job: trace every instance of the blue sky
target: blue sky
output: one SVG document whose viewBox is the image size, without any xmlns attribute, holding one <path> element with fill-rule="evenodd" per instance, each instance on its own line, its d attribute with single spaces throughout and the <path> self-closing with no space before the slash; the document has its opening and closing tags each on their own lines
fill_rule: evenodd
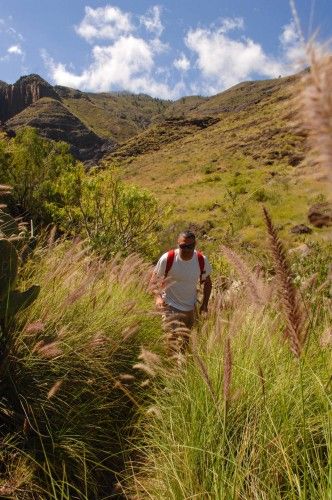
<svg viewBox="0 0 332 500">
<path fill-rule="evenodd" d="M 90 0 L 0 0 L 0 79 L 12 84 L 23 74 L 37 73 L 53 84 L 58 84 L 95 92 L 121 90 L 146 93 L 156 97 L 175 99 L 181 96 L 194 94 L 209 95 L 215 94 L 241 81 L 252 79 L 277 77 L 298 71 L 303 63 L 303 44 L 288 0 L 165 0 L 159 3 L 146 0 L 120 0 L 113 2 Z M 318 39 L 325 41 L 332 37 L 332 0 L 295 0 L 302 33 L 305 39 L 319 29 Z"/>
</svg>

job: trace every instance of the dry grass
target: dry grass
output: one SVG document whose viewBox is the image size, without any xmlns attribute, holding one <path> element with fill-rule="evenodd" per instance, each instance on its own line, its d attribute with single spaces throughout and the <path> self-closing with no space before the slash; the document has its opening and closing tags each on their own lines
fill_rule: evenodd
<svg viewBox="0 0 332 500">
<path fill-rule="evenodd" d="M 314 165 L 319 166 L 332 183 L 332 95 L 331 91 L 332 85 L 332 55 L 313 43 L 309 43 L 307 50 L 310 70 L 303 78 L 303 89 L 299 98 L 300 114 L 300 118 L 303 128 L 307 134 L 310 151 L 310 159 Z"/>
<path fill-rule="evenodd" d="M 224 399 L 226 403 L 229 399 L 230 395 L 231 382 L 232 374 L 232 368 L 233 364 L 231 346 L 231 342 L 229 337 L 228 336 L 225 340 L 224 355 L 224 368 L 223 389 Z"/>
<path fill-rule="evenodd" d="M 234 269 L 239 276 L 243 285 L 245 286 L 247 294 L 250 298 L 252 303 L 258 306 L 263 306 L 269 301 L 271 293 L 266 283 L 256 274 L 251 271 L 246 263 L 237 252 L 223 245 L 220 246 L 222 253 L 232 265 Z"/>
<path fill-rule="evenodd" d="M 1 430 L 4 451 L 0 453 L 0 488 L 9 493 L 9 482 L 1 483 L 2 477 L 12 477 L 13 498 L 27 498 L 19 495 L 22 487 L 14 478 L 20 475 L 20 466 L 15 457 L 25 458 L 30 475 L 24 479 L 26 491 L 37 493 L 44 490 L 44 498 L 69 500 L 76 497 L 75 488 L 80 492 L 79 499 L 103 498 L 111 493 L 115 470 L 122 468 L 121 441 L 128 431 L 127 426 L 136 409 L 140 407 L 143 390 L 140 386 L 143 378 L 132 366 L 141 350 L 142 362 L 156 363 L 157 355 L 150 353 L 148 348 L 158 349 L 155 338 L 161 332 L 159 323 L 154 316 L 148 314 L 153 302 L 146 292 L 148 267 L 136 254 L 125 260 L 117 258 L 107 263 L 95 255 L 80 241 L 62 241 L 38 249 L 25 266 L 20 279 L 22 286 L 38 280 L 42 288 L 38 300 L 18 318 L 11 331 L 13 341 L 8 371 L 2 375 L 3 384 L 0 389 L 0 413 L 3 424 Z"/>
<path fill-rule="evenodd" d="M 286 252 L 282 243 L 278 235 L 269 213 L 265 207 L 263 211 L 270 241 L 271 251 L 274 263 L 277 279 L 277 283 L 281 306 L 282 306 L 286 322 L 286 326 L 285 335 L 289 340 L 292 352 L 299 359 L 306 339 L 306 329 L 305 325 L 306 319 L 302 303 L 299 295 L 293 283 L 293 279 L 291 269 L 286 256 Z"/>
<path fill-rule="evenodd" d="M 251 297 L 240 296 L 236 302 L 223 304 L 218 293 L 212 299 L 210 316 L 205 323 L 199 322 L 192 334 L 191 350 L 185 362 L 176 370 L 164 369 L 149 386 L 150 396 L 149 405 L 139 424 L 133 445 L 140 458 L 138 466 L 128 470 L 129 482 L 123 481 L 124 491 L 136 498 L 212 498 L 220 500 L 231 498 L 293 498 L 304 497 L 316 500 L 329 497 L 331 490 L 328 479 L 331 452 L 329 412 L 331 408 L 330 393 L 330 329 L 325 328 L 331 318 L 321 303 L 321 309 L 311 312 L 317 317 L 311 324 L 311 341 L 307 350 L 290 338 L 292 354 L 282 338 L 285 322 L 278 310 L 280 304 L 270 303 L 266 309 L 252 307 Z M 293 297 L 288 284 L 285 290 L 287 307 L 293 307 Z M 277 263 L 285 272 L 284 261 L 278 248 Z M 292 353 L 301 357 L 301 364 L 295 362 Z M 312 290 L 312 299 L 318 292 L 315 286 Z M 289 321 L 294 321 L 294 316 L 290 314 Z"/>
</svg>

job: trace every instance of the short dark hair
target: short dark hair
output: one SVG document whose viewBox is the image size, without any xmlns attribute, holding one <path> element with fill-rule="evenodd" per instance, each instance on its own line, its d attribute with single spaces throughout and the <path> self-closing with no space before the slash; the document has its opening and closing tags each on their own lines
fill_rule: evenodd
<svg viewBox="0 0 332 500">
<path fill-rule="evenodd" d="M 196 238 L 195 234 L 192 231 L 188 230 L 184 230 L 186 231 L 182 231 L 179 235 L 179 237 L 182 236 L 182 237 L 190 239 L 195 240 Z"/>
</svg>

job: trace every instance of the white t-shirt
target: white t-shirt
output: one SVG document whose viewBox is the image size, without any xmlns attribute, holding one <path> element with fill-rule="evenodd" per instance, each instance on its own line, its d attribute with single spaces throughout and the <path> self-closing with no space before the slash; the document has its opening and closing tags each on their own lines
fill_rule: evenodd
<svg viewBox="0 0 332 500">
<path fill-rule="evenodd" d="M 167 304 L 177 309 L 184 311 L 188 311 L 193 310 L 197 300 L 197 284 L 200 278 L 200 269 L 196 249 L 193 256 L 190 260 L 184 260 L 180 258 L 179 249 L 176 249 L 173 263 L 167 277 L 168 282 L 163 297 Z M 160 258 L 154 270 L 158 277 L 164 277 L 166 266 L 168 253 L 164 253 Z M 204 266 L 204 272 L 202 276 L 203 281 L 211 272 L 211 266 L 206 256 L 204 256 L 205 265 Z"/>
</svg>

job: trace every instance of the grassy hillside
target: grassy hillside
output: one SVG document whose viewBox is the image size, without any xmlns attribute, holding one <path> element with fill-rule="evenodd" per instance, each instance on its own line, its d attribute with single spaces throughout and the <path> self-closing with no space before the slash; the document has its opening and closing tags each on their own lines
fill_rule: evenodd
<svg viewBox="0 0 332 500">
<path fill-rule="evenodd" d="M 268 206 L 283 232 L 283 236 L 295 243 L 303 240 L 303 236 L 290 235 L 289 231 L 293 225 L 307 222 L 306 216 L 309 205 L 325 198 L 326 190 L 323 177 L 316 171 L 314 176 L 303 160 L 305 149 L 304 136 L 292 124 L 294 109 L 292 98 L 297 90 L 299 77 L 288 77 L 269 81 L 247 82 L 209 99 L 198 100 L 185 119 L 181 118 L 181 106 L 187 106 L 186 101 L 176 103 L 167 111 L 174 114 L 168 120 L 156 125 L 124 144 L 109 157 L 109 163 L 114 161 L 122 166 L 128 181 L 151 189 L 161 200 L 174 206 L 169 225 L 195 223 L 198 230 L 213 246 L 221 240 L 230 242 L 235 240 L 248 250 L 254 248 L 262 242 L 261 202 Z M 327 231 L 317 229 L 312 239 L 326 235 Z"/>
<path fill-rule="evenodd" d="M 124 93 L 85 93 L 62 87 L 54 87 L 62 98 L 63 102 L 71 112 L 77 116 L 85 125 L 101 137 L 115 139 L 118 144 L 137 134 L 150 125 L 154 117 L 163 113 L 170 103 L 170 102 L 159 99 L 155 99 L 143 94 L 135 95 Z"/>
<path fill-rule="evenodd" d="M 29 126 L 37 129 L 42 136 L 58 141 L 64 141 L 70 144 L 72 154 L 82 160 L 86 159 L 87 152 L 91 151 L 89 156 L 94 155 L 96 159 L 101 156 L 98 150 L 104 141 L 80 120 L 75 114 L 71 113 L 63 103 L 57 100 L 47 97 L 38 100 L 7 121 L 6 126 L 16 130 L 20 128 Z M 109 150 L 113 149 L 114 143 L 108 141 Z"/>
<path fill-rule="evenodd" d="M 305 136 L 292 125 L 294 114 L 293 96 L 298 92 L 299 76 L 294 76 L 262 81 L 241 83 L 213 97 L 188 96 L 172 103 L 142 95 L 134 95 L 123 93 L 85 93 L 64 87 L 54 87 L 60 100 L 45 98 L 40 99 L 7 122 L 7 126 L 15 128 L 28 124 L 36 127 L 47 137 L 69 141 L 76 156 L 93 164 L 109 151 L 105 161 L 106 165 L 114 163 L 121 165 L 127 181 L 150 189 L 163 201 L 173 206 L 169 221 L 169 232 L 172 239 L 178 228 L 192 224 L 200 236 L 205 236 L 206 246 L 216 247 L 220 240 L 237 243 L 250 250 L 261 244 L 262 230 L 261 203 L 268 205 L 283 231 L 283 236 L 293 244 L 304 239 L 289 232 L 294 225 L 307 222 L 306 216 L 309 206 L 315 202 L 324 200 L 326 188 L 319 172 L 305 165 Z M 325 238 L 327 230 L 315 230 L 312 240 Z M 114 137 L 117 145 L 112 140 L 99 137 Z"/>
</svg>

